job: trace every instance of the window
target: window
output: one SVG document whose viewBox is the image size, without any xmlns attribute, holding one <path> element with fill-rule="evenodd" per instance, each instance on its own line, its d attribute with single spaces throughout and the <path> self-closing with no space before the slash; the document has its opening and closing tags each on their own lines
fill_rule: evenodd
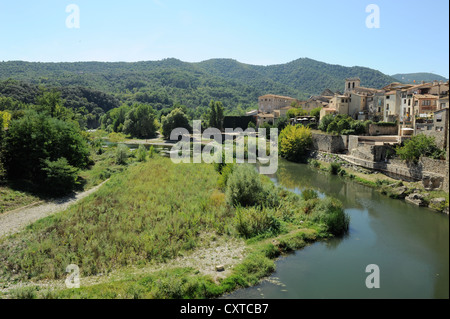
<svg viewBox="0 0 450 319">
<path fill-rule="evenodd" d="M 390 96 L 387 96 L 386 99 L 390 99 Z"/>
<path fill-rule="evenodd" d="M 389 110 L 390 105 L 388 103 L 386 109 L 387 110 Z"/>
</svg>

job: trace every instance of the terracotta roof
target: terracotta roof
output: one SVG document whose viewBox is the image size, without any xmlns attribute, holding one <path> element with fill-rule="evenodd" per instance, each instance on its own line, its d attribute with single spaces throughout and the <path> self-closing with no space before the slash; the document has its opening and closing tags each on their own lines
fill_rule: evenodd
<svg viewBox="0 0 450 319">
<path fill-rule="evenodd" d="M 362 87 L 358 87 L 352 90 L 357 93 L 360 92 L 367 93 L 371 93 L 382 92 L 382 90 L 375 89 L 373 88 Z"/>
</svg>

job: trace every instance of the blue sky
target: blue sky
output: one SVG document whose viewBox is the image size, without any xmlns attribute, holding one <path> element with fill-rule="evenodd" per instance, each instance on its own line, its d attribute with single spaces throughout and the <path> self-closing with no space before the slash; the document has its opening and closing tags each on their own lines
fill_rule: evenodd
<svg viewBox="0 0 450 319">
<path fill-rule="evenodd" d="M 245 63 L 264 65 L 279 64 L 305 57 L 329 63 L 350 66 L 364 66 L 377 69 L 387 74 L 418 72 L 432 72 L 449 77 L 449 2 L 445 0 L 418 1 L 414 0 L 314 0 L 238 0 L 132 0 L 124 1 L 82 0 L 0 0 L 0 61 L 18 60 L 47 62 L 74 61 L 130 61 L 159 60 L 172 57 L 189 62 L 196 62 L 214 58 L 232 58 Z M 70 13 L 66 13 L 66 5 L 75 4 L 80 8 L 80 29 L 67 29 L 66 20 Z M 366 28 L 366 19 L 369 15 L 365 8 L 370 4 L 376 4 L 380 9 L 380 28 Z"/>
</svg>

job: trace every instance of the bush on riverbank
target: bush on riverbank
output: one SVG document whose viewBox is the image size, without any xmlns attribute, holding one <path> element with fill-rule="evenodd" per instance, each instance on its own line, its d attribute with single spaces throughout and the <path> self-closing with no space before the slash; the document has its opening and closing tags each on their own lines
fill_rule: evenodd
<svg viewBox="0 0 450 319">
<path fill-rule="evenodd" d="M 241 164 L 236 166 L 227 181 L 226 194 L 227 200 L 230 206 L 240 206 L 245 207 L 258 205 L 259 206 L 276 207 L 279 203 L 278 194 L 276 188 L 270 183 L 263 184 L 261 177 L 255 168 L 248 164 Z"/>
<path fill-rule="evenodd" d="M 312 144 L 312 134 L 310 129 L 300 125 L 298 126 L 288 126 L 282 130 L 279 136 L 279 141 L 280 155 L 290 161 L 299 162 L 304 162 L 306 158 L 307 153 L 310 148 Z"/>
</svg>

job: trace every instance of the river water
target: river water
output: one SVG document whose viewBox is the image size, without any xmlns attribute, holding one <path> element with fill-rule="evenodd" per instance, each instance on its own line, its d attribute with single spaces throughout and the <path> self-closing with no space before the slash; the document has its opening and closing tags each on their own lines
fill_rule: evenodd
<svg viewBox="0 0 450 319">
<path fill-rule="evenodd" d="M 426 208 L 420 208 L 400 200 L 391 199 L 379 193 L 374 189 L 339 177 L 321 173 L 305 165 L 280 160 L 278 173 L 270 177 L 278 184 L 299 194 L 303 188 L 313 188 L 323 194 L 335 197 L 341 200 L 351 219 L 349 233 L 345 237 L 315 243 L 278 260 L 276 264 L 277 270 L 272 276 L 255 287 L 239 290 L 223 298 L 272 299 L 324 299 L 392 298 L 401 299 L 424 298 L 449 298 L 449 217 Z M 367 289 L 366 278 L 371 274 L 366 272 L 366 266 L 374 264 L 379 267 L 379 288 Z"/>
</svg>

